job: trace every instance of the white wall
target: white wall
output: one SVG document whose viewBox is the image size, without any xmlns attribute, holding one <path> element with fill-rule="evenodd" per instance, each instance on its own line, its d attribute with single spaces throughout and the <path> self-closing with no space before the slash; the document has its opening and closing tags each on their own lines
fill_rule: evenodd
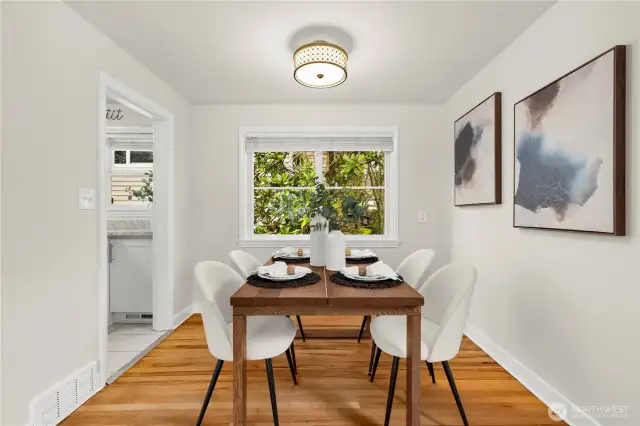
<svg viewBox="0 0 640 426">
<path fill-rule="evenodd" d="M 73 372 L 98 358 L 98 280 L 97 211 L 77 211 L 77 188 L 97 186 L 97 164 L 98 92 L 99 72 L 104 71 L 176 115 L 176 203 L 186 205 L 186 145 L 188 141 L 188 104 L 167 85 L 60 2 L 22 3 L 2 2 L 3 82 L 2 229 L 2 334 L 3 388 L 11 390 L 3 395 L 4 415 L 0 423 L 4 426 L 24 426 L 28 420 L 29 401 Z M 185 250 L 186 238 L 184 209 L 176 209 L 177 225 L 175 312 L 179 311 L 191 301 L 191 265 L 187 269 Z"/>
<path fill-rule="evenodd" d="M 638 197 L 639 183 L 640 150 L 635 147 L 640 122 L 638 68 L 640 3 L 622 2 L 563 2 L 555 5 L 455 95 L 446 105 L 448 124 L 495 90 L 503 93 L 503 179 L 504 204 L 500 206 L 453 208 L 452 227 L 452 259 L 472 261 L 479 268 L 479 278 L 469 322 L 562 395 L 577 405 L 628 405 L 628 419 L 600 418 L 601 425 L 640 425 L 640 399 L 637 384 L 640 379 L 640 341 L 638 337 L 640 289 L 638 283 L 640 252 Z M 614 237 L 512 228 L 513 186 L 513 103 L 616 44 L 628 44 L 628 159 L 627 163 L 628 183 L 628 237 Z M 452 124 L 445 142 L 453 141 Z"/>
<path fill-rule="evenodd" d="M 190 155 L 191 167 L 191 206 L 192 264 L 204 260 L 219 260 L 228 263 L 228 251 L 237 248 L 238 228 L 238 131 L 240 126 L 333 126 L 370 125 L 374 126 L 397 125 L 399 129 L 399 239 L 403 242 L 398 249 L 376 249 L 383 259 L 396 266 L 404 256 L 417 249 L 427 247 L 435 249 L 437 254 L 436 263 L 443 264 L 448 258 L 450 232 L 443 218 L 450 210 L 442 205 L 449 188 L 442 186 L 442 180 L 433 176 L 445 176 L 446 171 L 442 164 L 442 156 L 450 154 L 440 142 L 444 131 L 442 124 L 443 107 L 426 105 L 342 105 L 227 105 L 193 106 L 190 113 L 192 138 Z M 273 249 L 247 249 L 260 259 L 267 259 Z M 417 212 L 423 209 L 427 215 L 427 223 L 417 223 Z"/>
</svg>

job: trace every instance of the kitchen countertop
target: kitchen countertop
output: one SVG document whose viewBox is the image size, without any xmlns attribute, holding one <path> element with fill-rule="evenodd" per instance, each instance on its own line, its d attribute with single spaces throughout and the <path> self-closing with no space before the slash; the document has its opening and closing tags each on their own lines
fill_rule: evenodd
<svg viewBox="0 0 640 426">
<path fill-rule="evenodd" d="M 151 238 L 153 234 L 151 228 L 151 221 L 148 219 L 116 219 L 107 221 L 107 234 L 109 238 L 126 237 L 138 237 Z"/>
</svg>

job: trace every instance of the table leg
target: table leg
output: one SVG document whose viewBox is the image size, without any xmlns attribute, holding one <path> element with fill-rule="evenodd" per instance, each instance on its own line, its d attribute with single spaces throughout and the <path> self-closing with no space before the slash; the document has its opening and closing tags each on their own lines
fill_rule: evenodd
<svg viewBox="0 0 640 426">
<path fill-rule="evenodd" d="M 407 315 L 407 341 L 406 392 L 407 396 L 406 411 L 406 426 L 420 426 L 420 410 L 419 406 L 420 400 L 420 361 L 421 339 L 421 316 L 417 313 L 412 315 Z"/>
<path fill-rule="evenodd" d="M 245 426 L 247 418 L 247 407 L 246 403 L 247 391 L 247 375 L 246 352 L 246 325 L 247 317 L 244 315 L 234 315 L 233 318 L 233 426 Z"/>
</svg>

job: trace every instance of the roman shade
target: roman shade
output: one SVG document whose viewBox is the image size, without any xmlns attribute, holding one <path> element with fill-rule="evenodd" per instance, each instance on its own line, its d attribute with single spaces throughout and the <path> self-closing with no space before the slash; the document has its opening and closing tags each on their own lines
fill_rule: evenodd
<svg viewBox="0 0 640 426">
<path fill-rule="evenodd" d="M 389 152 L 393 150 L 393 134 L 367 135 L 338 135 L 334 136 L 318 135 L 251 135 L 249 134 L 245 136 L 245 152 L 284 152 L 303 151 L 307 152 L 318 151 L 380 151 Z"/>
</svg>

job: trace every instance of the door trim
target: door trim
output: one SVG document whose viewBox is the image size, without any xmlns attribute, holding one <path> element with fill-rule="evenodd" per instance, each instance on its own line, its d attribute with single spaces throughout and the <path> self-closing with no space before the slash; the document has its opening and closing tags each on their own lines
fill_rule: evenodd
<svg viewBox="0 0 640 426">
<path fill-rule="evenodd" d="M 98 297 L 99 373 L 101 386 L 106 383 L 106 370 L 108 331 L 107 318 L 109 311 L 107 214 L 109 194 L 108 170 L 106 106 L 108 97 L 153 120 L 154 142 L 154 203 L 152 211 L 153 255 L 153 330 L 173 330 L 174 308 L 173 298 L 175 281 L 174 250 L 174 137 L 175 119 L 174 114 L 167 110 L 103 72 L 99 74 L 98 113 L 98 186 L 97 190 L 98 222 Z"/>
</svg>

